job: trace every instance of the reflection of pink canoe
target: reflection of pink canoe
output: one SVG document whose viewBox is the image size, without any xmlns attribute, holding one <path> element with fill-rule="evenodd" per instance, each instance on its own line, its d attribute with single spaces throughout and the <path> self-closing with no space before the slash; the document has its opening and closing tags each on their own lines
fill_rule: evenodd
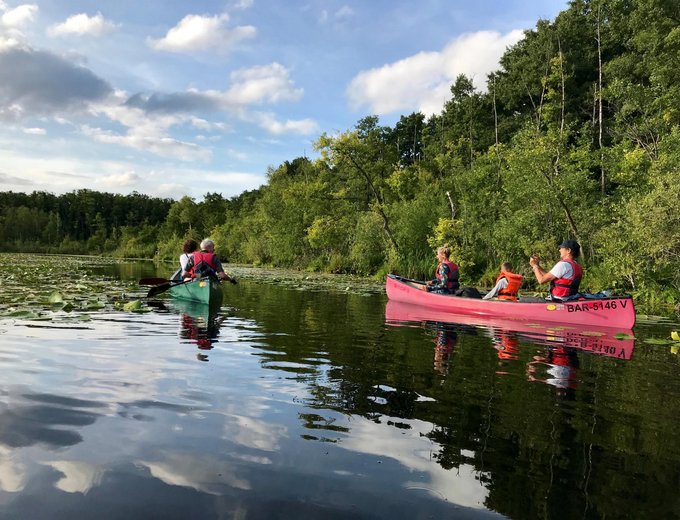
<svg viewBox="0 0 680 520">
<path fill-rule="evenodd" d="M 396 301 L 390 300 L 386 304 L 385 319 L 387 323 L 399 325 L 411 322 L 430 322 L 455 325 L 469 325 L 488 328 L 494 335 L 501 336 L 509 332 L 516 333 L 534 343 L 551 346 L 563 346 L 572 347 L 598 354 L 621 359 L 631 359 L 635 347 L 631 329 L 613 329 L 609 327 L 602 327 L 575 325 L 561 325 L 546 323 L 541 323 L 468 314 L 464 315 Z"/>
<path fill-rule="evenodd" d="M 392 275 L 388 275 L 386 286 L 387 297 L 391 300 L 423 306 L 435 310 L 467 315 L 504 318 L 514 320 L 535 321 L 592 326 L 631 329 L 635 322 L 635 311 L 632 298 L 628 297 L 578 300 L 567 302 L 518 302 L 475 299 L 429 293 L 421 290 L 413 283 Z"/>
</svg>

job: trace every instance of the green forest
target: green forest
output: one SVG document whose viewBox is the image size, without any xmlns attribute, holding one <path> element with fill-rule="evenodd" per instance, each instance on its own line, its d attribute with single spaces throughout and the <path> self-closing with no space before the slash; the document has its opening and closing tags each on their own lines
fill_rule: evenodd
<svg viewBox="0 0 680 520">
<path fill-rule="evenodd" d="M 460 75 L 451 87 L 451 97 L 439 114 L 428 117 L 419 112 L 401 116 L 394 126 L 383 126 L 377 116 L 362 117 L 352 129 L 315 139 L 315 158 L 296 157 L 268 170 L 266 185 L 232 198 L 209 192 L 200 202 L 186 196 L 180 200 L 158 199 L 135 193 L 125 196 L 82 190 L 64 195 L 0 193 L 0 243 L 5 251 L 100 254 L 176 260 L 185 237 L 213 237 L 221 257 L 228 262 L 379 276 L 392 272 L 415 278 L 431 277 L 436 261 L 433 251 L 439 244 L 450 244 L 464 284 L 489 286 L 503 261 L 510 261 L 527 273 L 527 256 L 538 253 L 547 265 L 558 257 L 557 245 L 567 237 L 580 241 L 585 275 L 581 289 L 627 291 L 648 302 L 680 302 L 680 266 L 680 4 L 677 0 L 575 0 L 552 21 L 542 20 L 502 56 L 498 69 L 488 76 L 484 92 L 474 88 L 471 78 Z"/>
</svg>

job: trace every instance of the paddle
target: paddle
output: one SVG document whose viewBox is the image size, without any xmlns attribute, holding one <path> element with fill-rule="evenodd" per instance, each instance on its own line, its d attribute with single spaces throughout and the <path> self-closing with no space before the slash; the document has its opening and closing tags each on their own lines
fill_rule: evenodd
<svg viewBox="0 0 680 520">
<path fill-rule="evenodd" d="M 193 281 L 194 279 L 189 278 L 185 280 L 175 281 L 157 278 L 151 278 L 147 279 L 139 280 L 141 285 L 143 280 L 159 280 L 163 282 L 150 288 L 149 292 L 147 294 L 147 298 L 150 298 L 166 291 L 173 287 L 187 283 Z M 224 280 L 234 284 L 238 283 L 236 279 L 227 275 L 227 276 Z"/>
<path fill-rule="evenodd" d="M 138 281 L 139 285 L 158 285 L 167 283 L 171 283 L 172 281 L 165 278 L 143 278 Z"/>
<path fill-rule="evenodd" d="M 193 280 L 189 279 L 185 281 L 183 280 L 177 282 L 173 282 L 165 280 L 163 280 L 167 283 L 163 283 L 150 288 L 149 292 L 147 294 L 147 298 L 150 298 L 166 291 L 175 286 L 181 285 Z"/>
<path fill-rule="evenodd" d="M 427 285 L 427 282 L 418 280 L 411 279 L 403 277 L 396 275 L 390 275 L 394 278 L 401 281 L 409 282 L 421 285 Z"/>
</svg>

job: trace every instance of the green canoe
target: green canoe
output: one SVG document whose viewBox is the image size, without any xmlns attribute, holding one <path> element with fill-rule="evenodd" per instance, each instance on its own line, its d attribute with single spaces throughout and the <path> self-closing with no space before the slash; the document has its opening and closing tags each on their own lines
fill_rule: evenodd
<svg viewBox="0 0 680 520">
<path fill-rule="evenodd" d="M 169 291 L 172 297 L 179 300 L 191 301 L 208 305 L 211 307 L 217 307 L 221 306 L 223 295 L 221 283 L 217 280 L 213 278 L 201 278 L 186 283 L 182 283 L 171 287 Z"/>
</svg>

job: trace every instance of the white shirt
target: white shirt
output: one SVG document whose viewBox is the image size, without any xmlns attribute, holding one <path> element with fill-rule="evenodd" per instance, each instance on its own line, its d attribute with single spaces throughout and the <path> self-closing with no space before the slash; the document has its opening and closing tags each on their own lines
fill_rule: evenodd
<svg viewBox="0 0 680 520">
<path fill-rule="evenodd" d="M 573 275 L 573 269 L 570 263 L 565 261 L 558 261 L 555 265 L 549 272 L 558 279 L 563 278 L 571 279 Z"/>
<path fill-rule="evenodd" d="M 491 299 L 492 298 L 496 296 L 501 289 L 507 288 L 508 284 L 507 277 L 506 279 L 505 277 L 500 280 L 497 283 L 483 298 L 485 300 Z"/>
<path fill-rule="evenodd" d="M 182 271 L 186 271 L 187 265 L 190 257 L 188 254 L 184 253 L 179 257 L 180 264 L 182 269 Z"/>
</svg>

